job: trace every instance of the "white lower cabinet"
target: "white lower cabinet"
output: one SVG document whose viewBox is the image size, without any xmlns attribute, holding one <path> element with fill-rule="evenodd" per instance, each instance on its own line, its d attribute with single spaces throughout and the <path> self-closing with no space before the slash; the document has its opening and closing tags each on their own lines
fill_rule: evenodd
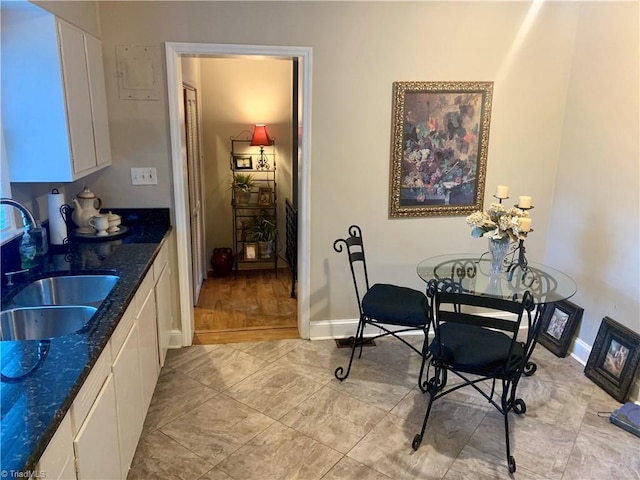
<svg viewBox="0 0 640 480">
<path fill-rule="evenodd" d="M 114 379 L 117 410 L 117 421 L 119 437 L 121 468 L 121 478 L 126 478 L 134 456 L 139 438 L 142 432 L 144 418 L 142 404 L 142 394 L 140 368 L 138 350 L 138 324 L 133 323 L 125 340 L 113 363 L 112 368 Z"/>
<path fill-rule="evenodd" d="M 61 480 L 69 480 L 76 479 L 75 464 L 75 459 L 73 447 L 73 434 L 69 411 L 64 418 L 39 461 L 38 465 L 35 470 L 39 475 L 46 474 L 46 479 Z"/>
<path fill-rule="evenodd" d="M 101 480 L 117 479 L 121 478 L 120 451 L 118 433 L 115 390 L 113 376 L 110 372 L 84 422 L 78 431 L 73 443 L 76 460 L 77 480 L 86 480 L 90 479 Z"/>
<path fill-rule="evenodd" d="M 159 275 L 154 275 L 155 269 L 150 269 L 103 351 L 93 367 L 65 417 L 38 463 L 37 470 L 46 472 L 47 478 L 78 480 L 93 479 L 99 480 L 126 479 L 142 432 L 145 417 L 151 401 L 160 371 L 160 359 L 165 356 L 159 352 L 155 281 L 157 281 L 159 298 L 170 301 L 169 265 L 163 255 L 159 269 L 154 263 Z M 159 307 L 170 311 L 170 303 L 159 303 Z M 165 323 L 165 328 L 170 329 L 170 315 Z"/>
</svg>

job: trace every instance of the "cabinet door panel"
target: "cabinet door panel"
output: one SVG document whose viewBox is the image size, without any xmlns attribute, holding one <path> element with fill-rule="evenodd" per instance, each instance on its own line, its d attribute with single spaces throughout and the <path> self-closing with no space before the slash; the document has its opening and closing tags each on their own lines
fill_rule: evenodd
<svg viewBox="0 0 640 480">
<path fill-rule="evenodd" d="M 157 316 L 158 350 L 160 366 L 163 366 L 170 341 L 171 332 L 172 314 L 171 271 L 167 261 L 164 268 L 160 274 L 155 289 L 155 293 Z"/>
<path fill-rule="evenodd" d="M 88 70 L 91 104 L 94 125 L 96 165 L 99 167 L 111 164 L 111 154 L 105 80 L 101 42 L 93 36 L 85 35 L 88 66 Z"/>
<path fill-rule="evenodd" d="M 118 435 L 115 393 L 113 376 L 110 372 L 84 423 L 80 429 L 74 441 L 74 447 L 77 465 L 77 480 L 84 480 L 93 479 L 97 480 L 118 479 L 121 475 L 121 470 Z"/>
<path fill-rule="evenodd" d="M 39 461 L 38 465 L 35 470 L 39 472 L 46 472 L 46 478 L 56 480 L 68 480 L 76 478 L 74 453 L 73 446 L 73 435 L 71 425 L 70 414 L 68 411 Z"/>
<path fill-rule="evenodd" d="M 84 38 L 83 32 L 72 26 L 63 22 L 58 22 L 63 75 L 67 108 L 67 116 L 74 169 L 74 174 L 93 168 L 96 164 L 95 157 L 93 125 L 89 85 L 89 81 Z"/>
<path fill-rule="evenodd" d="M 114 379 L 117 409 L 121 464 L 121 478 L 126 478 L 142 431 L 144 419 L 143 415 L 140 367 L 138 356 L 138 326 L 134 323 L 113 364 L 112 368 Z"/>
<path fill-rule="evenodd" d="M 151 289 L 142 304 L 138 316 L 139 338 L 139 348 L 143 406 L 144 415 L 146 415 L 157 381 L 159 370 L 157 338 L 156 327 L 156 308 L 154 290 Z"/>
</svg>

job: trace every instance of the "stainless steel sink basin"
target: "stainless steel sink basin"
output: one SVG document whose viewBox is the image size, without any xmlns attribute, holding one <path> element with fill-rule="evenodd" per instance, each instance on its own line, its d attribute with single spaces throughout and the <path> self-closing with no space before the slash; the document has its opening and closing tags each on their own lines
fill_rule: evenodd
<svg viewBox="0 0 640 480">
<path fill-rule="evenodd" d="M 42 340 L 61 336 L 79 331 L 87 324 L 96 311 L 97 307 L 75 305 L 73 306 L 50 306 L 14 308 L 0 312 L 0 340 L 4 341 L 13 340 Z"/>
<path fill-rule="evenodd" d="M 30 283 L 11 299 L 11 305 L 16 307 L 27 306 L 62 305 L 88 305 L 98 307 L 103 300 L 107 297 L 119 279 L 118 275 L 104 274 L 91 274 L 89 275 L 50 276 Z"/>
</svg>

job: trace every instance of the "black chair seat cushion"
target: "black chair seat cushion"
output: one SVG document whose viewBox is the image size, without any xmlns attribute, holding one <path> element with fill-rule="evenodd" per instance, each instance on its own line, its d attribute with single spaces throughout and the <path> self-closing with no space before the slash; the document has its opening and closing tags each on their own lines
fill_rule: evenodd
<svg viewBox="0 0 640 480">
<path fill-rule="evenodd" d="M 514 372 L 506 372 L 505 369 L 512 338 L 501 332 L 473 325 L 453 323 L 449 322 L 440 325 L 439 330 L 442 347 L 442 361 L 456 370 L 484 375 L 498 373 L 505 375 Z M 524 350 L 521 343 L 515 342 L 512 355 L 516 363 L 524 357 Z M 439 357 L 438 345 L 434 339 L 429 348 L 432 354 L 437 358 Z"/>
<path fill-rule="evenodd" d="M 362 308 L 365 315 L 371 319 L 387 324 L 406 326 L 423 326 L 427 324 L 428 320 L 427 314 L 428 310 L 427 298 L 422 292 L 408 288 L 389 284 L 374 284 L 367 292 L 364 296 L 362 302 Z"/>
</svg>

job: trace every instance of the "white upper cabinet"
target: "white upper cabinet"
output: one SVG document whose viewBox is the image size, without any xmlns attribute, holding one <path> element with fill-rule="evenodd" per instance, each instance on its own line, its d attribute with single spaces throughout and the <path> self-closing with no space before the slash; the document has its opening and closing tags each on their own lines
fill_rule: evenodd
<svg viewBox="0 0 640 480">
<path fill-rule="evenodd" d="M 14 10 L 2 7 L 0 51 L 2 79 L 2 127 L 4 131 L 11 182 L 67 182 L 74 181 L 111 164 L 104 71 L 101 43 L 98 39 L 32 4 L 25 2 L 23 7 Z"/>
</svg>

